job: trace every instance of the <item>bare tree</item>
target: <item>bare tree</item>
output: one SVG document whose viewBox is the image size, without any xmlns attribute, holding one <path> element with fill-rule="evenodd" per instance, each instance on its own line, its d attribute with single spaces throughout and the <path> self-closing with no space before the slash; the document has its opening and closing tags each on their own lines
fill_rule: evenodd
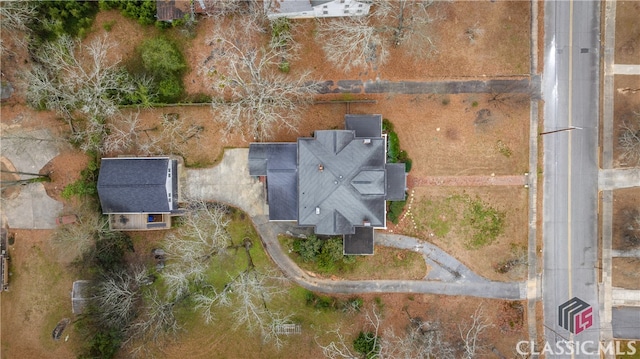
<svg viewBox="0 0 640 359">
<path fill-rule="evenodd" d="M 140 287 L 147 276 L 146 271 L 144 267 L 135 267 L 128 271 L 124 269 L 114 273 L 110 273 L 102 278 L 97 284 L 94 299 L 99 309 L 98 314 L 101 322 L 109 327 L 116 328 L 123 328 L 127 327 L 136 314 L 136 308 L 140 300 Z"/>
<path fill-rule="evenodd" d="M 320 20 L 318 30 L 318 42 L 321 43 L 327 60 L 337 67 L 344 70 L 346 72 L 353 68 L 364 68 L 370 65 L 377 66 L 386 63 L 388 56 L 388 51 L 383 39 L 381 29 L 378 29 L 371 24 L 369 17 L 359 16 L 325 20 Z"/>
<path fill-rule="evenodd" d="M 482 305 L 480 305 L 471 317 L 471 322 L 466 324 L 460 325 L 458 327 L 462 341 L 463 347 L 462 359 L 471 359 L 477 356 L 479 351 L 483 349 L 484 345 L 482 341 L 482 336 L 486 329 L 492 326 L 487 318 Z"/>
<path fill-rule="evenodd" d="M 438 51 L 433 38 L 429 25 L 436 20 L 438 16 L 432 14 L 431 10 L 436 2 L 432 0 L 377 0 L 375 10 L 371 16 L 377 18 L 383 31 L 388 34 L 393 45 L 405 47 L 409 53 L 418 59 L 423 59 Z"/>
<path fill-rule="evenodd" d="M 188 286 L 192 281 L 201 282 L 204 278 L 204 273 L 212 257 L 224 253 L 230 244 L 230 237 L 226 229 L 230 221 L 225 212 L 225 208 L 219 205 L 211 205 L 201 201 L 191 201 L 188 206 L 188 211 L 182 219 L 184 223 L 175 234 L 169 234 L 164 241 L 166 253 L 171 264 L 163 274 L 168 291 L 167 295 L 172 298 L 185 295 L 189 290 Z"/>
<path fill-rule="evenodd" d="M 30 1 L 0 1 L 0 28 L 3 34 L 9 34 L 15 43 L 22 46 L 25 46 L 24 35 L 29 33 L 30 30 L 28 26 L 30 22 L 37 21 L 37 4 Z M 3 39 L 0 39 L 0 54 L 3 54 L 7 50 L 4 45 Z"/>
<path fill-rule="evenodd" d="M 124 344 L 130 348 L 130 353 L 135 357 L 147 357 L 152 356 L 151 349 L 160 344 L 165 340 L 176 335 L 181 328 L 175 316 L 174 307 L 176 303 L 159 294 L 157 290 L 153 289 L 147 292 L 144 296 L 144 304 L 140 310 L 139 316 L 126 329 L 126 339 Z M 148 344 L 155 344 L 151 346 Z"/>
<path fill-rule="evenodd" d="M 640 207 L 636 208 L 627 208 L 622 211 L 622 237 L 623 241 L 622 245 L 623 249 L 627 249 L 631 250 L 640 247 Z"/>
<path fill-rule="evenodd" d="M 123 97 L 135 91 L 134 83 L 123 69 L 119 67 L 119 60 L 114 61 L 108 58 L 114 45 L 108 41 L 106 36 L 97 38 L 87 45 L 82 45 L 78 40 L 74 40 L 67 36 L 61 36 L 57 41 L 45 43 L 34 55 L 35 65 L 24 75 L 28 84 L 27 101 L 33 107 L 54 110 L 68 121 L 74 140 L 81 144 L 83 150 L 98 149 L 106 132 L 105 119 L 115 115 L 118 111 L 117 105 L 122 101 Z M 77 115 L 86 121 L 73 121 Z"/>
<path fill-rule="evenodd" d="M 100 148 L 100 153 L 119 153 L 128 151 L 139 153 L 144 155 L 171 154 L 183 155 L 193 140 L 198 141 L 204 128 L 185 119 L 179 119 L 177 114 L 164 114 L 160 116 L 160 124 L 152 127 L 144 126 L 139 118 L 140 112 L 124 115 L 118 114 L 105 123 L 107 133 Z"/>
<path fill-rule="evenodd" d="M 421 358 L 450 358 L 455 357 L 453 347 L 445 340 L 443 332 L 439 322 L 430 322 L 417 318 L 410 318 L 410 323 L 404 335 L 396 335 L 392 328 L 385 330 L 381 340 L 381 357 L 386 358 L 402 358 L 406 359 Z"/>
<path fill-rule="evenodd" d="M 371 310 L 365 313 L 365 330 L 371 334 L 372 345 L 373 351 L 378 350 L 378 353 L 366 353 L 365 357 L 377 357 L 384 358 L 383 352 L 387 349 L 383 347 L 384 341 L 380 339 L 382 319 L 382 315 L 376 305 L 372 305 Z M 359 353 L 355 353 L 351 350 L 353 341 L 347 341 L 347 340 L 344 334 L 342 334 L 338 328 L 329 332 L 335 334 L 335 339 L 326 345 L 323 345 L 317 342 L 317 338 L 315 338 L 316 342 L 322 350 L 324 356 L 331 359 L 346 358 L 359 358 L 363 355 Z"/>
<path fill-rule="evenodd" d="M 618 144 L 622 150 L 621 159 L 625 161 L 632 166 L 636 166 L 640 165 L 640 111 L 636 111 L 632 117 L 622 122 L 620 134 L 618 138 Z"/>
<path fill-rule="evenodd" d="M 278 70 L 283 57 L 290 60 L 297 55 L 293 46 L 275 46 L 269 45 L 263 48 L 256 48 L 250 40 L 233 33 L 225 36 L 215 36 L 208 43 L 214 47 L 212 52 L 202 69 L 204 75 L 212 80 L 212 87 L 217 93 L 218 97 L 214 98 L 212 105 L 217 120 L 225 124 L 224 132 L 227 134 L 235 132 L 256 140 L 264 140 L 270 138 L 275 131 L 280 128 L 295 130 L 303 109 L 312 102 L 313 96 L 317 91 L 318 85 L 309 79 L 309 71 L 299 75 L 294 79 Z"/>
<path fill-rule="evenodd" d="M 77 222 L 72 225 L 57 226 L 53 234 L 53 243 L 55 251 L 60 257 L 74 258 L 86 252 L 95 242 L 96 234 L 109 230 L 106 217 L 102 215 L 89 204 L 83 204 L 72 211 L 78 216 Z"/>
</svg>

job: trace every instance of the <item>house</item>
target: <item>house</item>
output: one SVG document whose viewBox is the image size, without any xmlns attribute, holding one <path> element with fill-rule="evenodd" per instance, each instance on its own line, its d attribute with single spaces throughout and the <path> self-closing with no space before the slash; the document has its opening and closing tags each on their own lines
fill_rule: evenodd
<svg viewBox="0 0 640 359">
<path fill-rule="evenodd" d="M 102 158 L 100 167 L 97 188 L 103 213 L 109 215 L 109 224 L 111 230 L 150 230 L 167 229 L 171 227 L 171 217 L 183 214 L 182 210 L 178 208 L 179 198 L 179 167 L 178 160 L 167 157 L 129 157 L 127 158 Z"/>
<path fill-rule="evenodd" d="M 249 146 L 249 171 L 251 175 L 265 178 L 270 221 L 296 221 L 298 226 L 313 226 L 317 235 L 344 235 L 344 254 L 373 254 L 374 228 L 386 228 L 386 200 L 405 200 L 406 180 L 405 165 L 386 163 L 386 135 L 382 135 L 382 115 L 345 115 L 345 130 L 330 130 L 316 131 L 313 138 L 298 138 L 297 143 L 254 143 Z"/>
<path fill-rule="evenodd" d="M 265 0 L 264 4 L 267 15 L 270 19 L 285 17 L 294 19 L 301 18 L 343 17 L 344 16 L 360 16 L 368 14 L 371 6 L 371 1 L 365 0 Z"/>
<path fill-rule="evenodd" d="M 205 0 L 156 0 L 156 17 L 158 21 L 171 21 L 184 18 L 185 15 L 189 13 L 192 18 L 197 13 L 205 13 L 206 11 Z"/>
</svg>

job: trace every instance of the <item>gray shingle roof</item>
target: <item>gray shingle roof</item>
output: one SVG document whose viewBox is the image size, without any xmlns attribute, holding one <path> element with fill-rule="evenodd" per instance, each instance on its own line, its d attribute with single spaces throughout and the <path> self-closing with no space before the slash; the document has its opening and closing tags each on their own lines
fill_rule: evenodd
<svg viewBox="0 0 640 359">
<path fill-rule="evenodd" d="M 297 205 L 298 201 L 297 182 L 297 143 L 255 143 L 250 145 L 249 156 L 249 167 L 250 175 L 257 176 L 267 176 L 267 196 L 269 204 L 269 216 L 270 220 L 288 220 L 292 221 L 297 219 Z"/>
<path fill-rule="evenodd" d="M 367 142 L 355 137 L 354 131 L 330 130 L 332 131 L 317 131 L 315 138 L 299 138 L 298 143 L 298 188 L 299 196 L 298 223 L 302 226 L 316 226 L 316 233 L 330 235 L 355 233 L 354 226 L 362 225 L 366 222 L 375 227 L 382 227 L 385 223 L 385 189 L 384 180 L 385 146 L 383 138 L 374 138 Z"/>
<path fill-rule="evenodd" d="M 170 203 L 177 209 L 177 161 L 166 158 L 102 158 L 98 181 L 98 192 L 100 199 L 103 213 L 132 213 L 159 212 L 166 213 L 171 212 Z M 172 191 L 170 199 L 166 186 L 167 175 L 170 162 L 172 170 L 171 187 Z"/>
<path fill-rule="evenodd" d="M 386 171 L 386 200 L 396 201 L 400 201 L 405 200 L 406 182 L 406 167 L 404 163 L 389 163 L 385 165 Z"/>
<path fill-rule="evenodd" d="M 347 114 L 345 117 L 345 129 L 355 131 L 355 137 L 372 138 L 382 137 L 382 115 L 376 114 L 368 114 L 364 115 L 360 114 Z"/>
<path fill-rule="evenodd" d="M 343 244 L 343 253 L 346 255 L 370 255 L 374 254 L 374 231 L 372 227 L 355 227 L 355 233 L 351 235 L 344 235 Z"/>
</svg>

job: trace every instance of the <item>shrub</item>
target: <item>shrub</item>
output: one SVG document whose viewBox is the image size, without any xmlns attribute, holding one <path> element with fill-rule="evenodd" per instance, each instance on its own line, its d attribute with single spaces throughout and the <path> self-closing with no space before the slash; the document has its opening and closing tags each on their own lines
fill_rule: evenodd
<svg viewBox="0 0 640 359">
<path fill-rule="evenodd" d="M 393 224 L 397 224 L 399 220 L 399 218 L 402 213 L 403 212 L 406 201 L 390 201 L 389 204 L 389 209 L 387 213 L 387 217 Z"/>
<path fill-rule="evenodd" d="M 322 241 L 314 235 L 310 235 L 307 239 L 296 239 L 293 244 L 293 250 L 300 255 L 304 262 L 313 262 L 321 251 L 322 247 Z"/>
<path fill-rule="evenodd" d="M 88 1 L 62 0 L 64 1 L 42 1 L 34 2 L 37 7 L 38 14 L 32 22 L 28 25 L 35 34 L 38 41 L 47 41 L 54 40 L 60 36 L 66 34 L 74 37 L 77 36 L 84 37 L 90 28 L 98 9 L 96 2 Z"/>
<path fill-rule="evenodd" d="M 399 140 L 397 134 L 394 132 L 390 132 L 389 131 L 388 136 L 387 162 L 391 163 L 395 163 L 398 162 L 398 158 L 400 154 L 400 149 Z"/>
<path fill-rule="evenodd" d="M 375 336 L 375 334 L 371 332 L 363 332 L 361 331 L 358 336 L 353 342 L 354 349 L 361 354 L 367 359 L 371 359 L 377 357 L 380 351 L 379 337 Z"/>
<path fill-rule="evenodd" d="M 158 85 L 158 93 L 160 102 L 168 103 L 175 102 L 179 100 L 183 92 L 183 85 L 179 78 L 174 77 L 170 77 L 160 81 Z"/>
<path fill-rule="evenodd" d="M 386 119 L 383 119 L 382 126 L 383 131 L 387 133 L 394 131 L 394 128 L 393 123 L 389 122 L 391 121 L 385 118 Z"/>
<path fill-rule="evenodd" d="M 161 36 L 147 40 L 140 46 L 142 60 L 144 68 L 153 75 L 164 79 L 167 75 L 180 75 L 186 68 L 186 63 L 180 50 L 176 44 L 166 38 Z"/>
<path fill-rule="evenodd" d="M 74 196 L 82 197 L 85 196 L 93 196 L 97 195 L 97 185 L 98 171 L 99 167 L 96 158 L 95 160 L 96 154 L 92 152 L 93 159 L 89 161 L 87 167 L 81 171 L 81 178 L 65 187 L 60 195 L 67 200 Z"/>
<path fill-rule="evenodd" d="M 183 94 L 182 74 L 187 68 L 185 60 L 179 48 L 175 43 L 164 37 L 158 37 L 145 41 L 139 48 L 141 60 L 145 75 L 151 76 L 154 80 L 155 88 L 158 94 L 159 100 L 164 103 L 178 102 Z"/>
<path fill-rule="evenodd" d="M 103 25 L 104 30 L 108 32 L 110 32 L 112 29 L 113 25 L 115 25 L 116 21 L 114 20 L 110 20 L 112 21 L 105 22 Z"/>
<path fill-rule="evenodd" d="M 137 22 L 143 25 L 150 25 L 156 22 L 156 0 L 99 0 L 99 8 L 104 10 L 113 9 L 120 9 L 122 15 L 137 20 Z"/>
</svg>

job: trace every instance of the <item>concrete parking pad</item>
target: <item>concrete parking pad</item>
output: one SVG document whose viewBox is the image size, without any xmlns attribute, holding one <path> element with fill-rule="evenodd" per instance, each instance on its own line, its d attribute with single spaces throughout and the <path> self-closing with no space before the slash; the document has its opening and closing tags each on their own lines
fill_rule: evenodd
<svg viewBox="0 0 640 359">
<path fill-rule="evenodd" d="M 14 199 L 3 201 L 2 205 L 2 209 L 7 218 L 10 227 L 16 229 L 51 229 L 56 227 L 55 220 L 56 216 L 62 211 L 63 207 L 62 203 L 54 200 L 47 195 L 43 185 L 40 183 L 33 183 L 22 187 L 19 195 Z"/>
<path fill-rule="evenodd" d="M 187 199 L 192 199 L 221 202 L 244 209 L 250 216 L 263 215 L 269 213 L 265 201 L 265 193 L 263 184 L 249 175 L 248 156 L 248 147 L 240 149 L 226 149 L 222 162 L 213 168 L 201 169 L 187 169 L 183 193 Z"/>
<path fill-rule="evenodd" d="M 49 197 L 41 183 L 32 183 L 20 187 L 20 194 L 15 198 L 2 201 L 2 210 L 7 219 L 10 227 L 18 229 L 50 229 L 55 227 L 55 218 L 63 208 L 62 204 Z M 18 172 L 37 173 L 49 162 L 59 154 L 57 143 L 50 133 L 46 130 L 38 130 L 34 131 L 18 131 L 10 133 L 4 132 L 0 147 L 1 155 L 9 159 Z M 32 176 L 21 175 L 22 179 L 32 178 Z"/>
</svg>

